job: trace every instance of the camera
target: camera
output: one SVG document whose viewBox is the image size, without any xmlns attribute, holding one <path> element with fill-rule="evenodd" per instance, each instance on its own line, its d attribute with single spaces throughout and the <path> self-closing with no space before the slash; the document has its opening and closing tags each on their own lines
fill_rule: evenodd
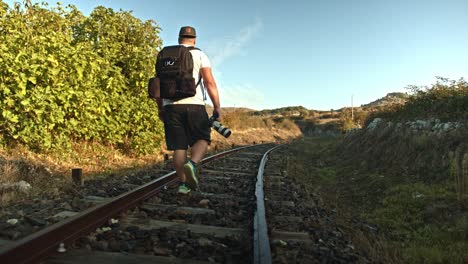
<svg viewBox="0 0 468 264">
<path fill-rule="evenodd" d="M 209 120 L 210 124 L 211 127 L 219 133 L 226 138 L 228 138 L 231 134 L 231 130 L 228 128 L 224 126 L 218 121 L 216 119 L 218 118 L 218 114 L 214 112 L 213 116 L 211 116 Z"/>
</svg>

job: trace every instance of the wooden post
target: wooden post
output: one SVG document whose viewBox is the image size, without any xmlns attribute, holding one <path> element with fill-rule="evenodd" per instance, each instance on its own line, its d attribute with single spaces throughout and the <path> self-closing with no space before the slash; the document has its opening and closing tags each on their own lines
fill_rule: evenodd
<svg viewBox="0 0 468 264">
<path fill-rule="evenodd" d="M 80 168 L 76 168 L 72 169 L 72 180 L 74 185 L 77 186 L 81 186 L 83 185 L 82 176 L 82 169 Z"/>
<path fill-rule="evenodd" d="M 168 154 L 164 154 L 164 165 L 163 165 L 164 167 L 162 168 L 167 169 L 171 169 L 170 167 L 169 156 Z"/>
</svg>

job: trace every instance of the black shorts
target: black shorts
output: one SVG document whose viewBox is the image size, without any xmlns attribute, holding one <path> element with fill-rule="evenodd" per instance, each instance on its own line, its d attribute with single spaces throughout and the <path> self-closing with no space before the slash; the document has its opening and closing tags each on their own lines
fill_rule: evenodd
<svg viewBox="0 0 468 264">
<path fill-rule="evenodd" d="M 210 132 L 209 118 L 204 105 L 176 104 L 172 104 L 164 106 L 164 123 L 166 143 L 168 150 L 187 150 L 188 146 L 192 146 L 197 140 L 206 140 L 209 145 L 211 141 Z"/>
</svg>

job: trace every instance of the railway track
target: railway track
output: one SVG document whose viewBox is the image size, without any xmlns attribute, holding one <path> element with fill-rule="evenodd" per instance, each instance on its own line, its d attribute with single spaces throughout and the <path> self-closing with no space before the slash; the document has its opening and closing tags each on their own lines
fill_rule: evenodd
<svg viewBox="0 0 468 264">
<path fill-rule="evenodd" d="M 316 207 L 304 204 L 303 190 L 286 176 L 287 159 L 281 151 L 282 147 L 271 144 L 266 144 L 240 148 L 212 156 L 204 160 L 201 169 L 200 190 L 189 195 L 178 195 L 176 185 L 178 181 L 174 172 L 170 172 L 129 192 L 113 197 L 87 196 L 83 197 L 95 206 L 18 241 L 0 248 L 0 263 L 32 263 L 40 261 L 44 263 L 231 263 L 311 263 L 320 262 L 310 250 L 311 246 L 320 242 L 310 232 L 310 227 L 317 224 L 321 213 Z"/>
</svg>

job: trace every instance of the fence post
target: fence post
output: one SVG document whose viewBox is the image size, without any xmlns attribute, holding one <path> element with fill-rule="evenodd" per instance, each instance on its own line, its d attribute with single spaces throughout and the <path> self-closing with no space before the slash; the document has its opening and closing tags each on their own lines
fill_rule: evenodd
<svg viewBox="0 0 468 264">
<path fill-rule="evenodd" d="M 75 186 L 81 186 L 83 185 L 82 174 L 82 169 L 80 168 L 75 168 L 73 169 L 72 170 L 72 181 Z"/>
</svg>

